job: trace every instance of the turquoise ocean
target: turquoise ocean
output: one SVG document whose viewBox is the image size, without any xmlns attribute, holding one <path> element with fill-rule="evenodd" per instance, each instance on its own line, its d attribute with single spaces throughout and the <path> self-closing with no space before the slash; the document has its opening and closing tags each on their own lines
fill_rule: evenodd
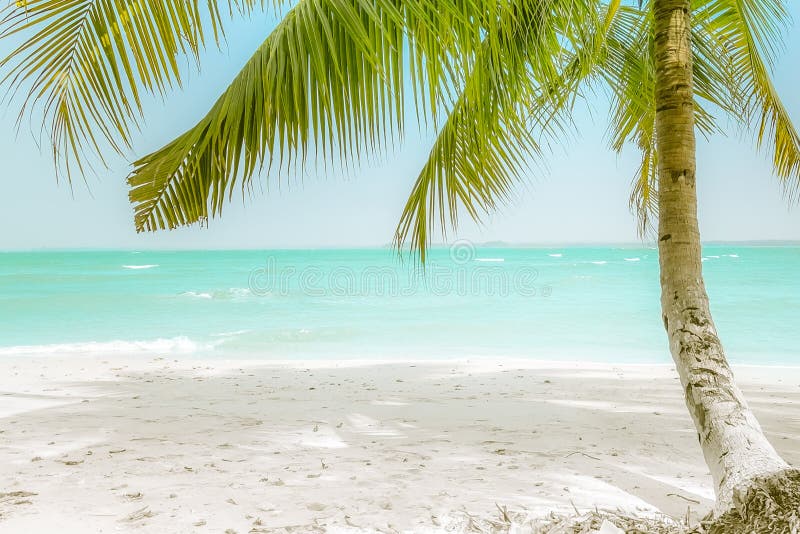
<svg viewBox="0 0 800 534">
<path fill-rule="evenodd" d="M 424 271 L 414 261 L 387 248 L 361 249 L 250 251 L 85 251 L 0 253 L 0 358 L 21 355 L 152 355 L 206 358 L 305 359 L 425 359 L 506 357 L 548 360 L 668 363 L 670 359 L 660 318 L 657 252 L 649 247 L 494 248 L 459 242 L 448 248 L 434 248 Z M 800 365 L 800 246 L 704 246 L 704 270 L 716 323 L 731 360 L 740 363 Z"/>
</svg>

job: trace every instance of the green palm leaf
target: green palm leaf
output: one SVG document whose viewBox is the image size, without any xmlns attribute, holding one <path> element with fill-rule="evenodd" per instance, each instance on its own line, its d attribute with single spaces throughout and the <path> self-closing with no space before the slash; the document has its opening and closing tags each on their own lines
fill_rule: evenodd
<svg viewBox="0 0 800 534">
<path fill-rule="evenodd" d="M 775 172 L 782 181 L 786 192 L 792 197 L 796 194 L 800 185 L 800 138 L 771 80 L 771 73 L 775 58 L 780 50 L 780 39 L 790 20 L 782 0 L 714 0 L 700 2 L 696 10 L 696 23 L 704 29 L 703 37 L 717 60 L 716 68 L 726 76 L 729 100 L 728 105 L 732 117 L 745 127 L 754 130 L 758 147 L 770 151 Z"/>
<path fill-rule="evenodd" d="M 137 230 L 153 230 L 200 222 L 218 213 L 238 182 L 246 189 L 255 173 L 263 167 L 286 170 L 303 166 L 310 153 L 325 158 L 358 159 L 359 154 L 383 147 L 389 138 L 403 131 L 405 76 L 410 72 L 419 115 L 437 120 L 439 111 L 451 98 L 450 89 L 470 66 L 471 59 L 482 35 L 476 20 L 493 21 L 496 2 L 444 1 L 435 6 L 425 0 L 304 0 L 292 9 L 260 47 L 206 116 L 194 127 L 158 151 L 137 161 L 129 180 Z"/>
<path fill-rule="evenodd" d="M 0 24 L 0 39 L 21 37 L 25 39 L 0 62 L 9 71 L 2 79 L 12 93 L 26 93 L 19 116 L 20 120 L 35 107 L 50 134 L 54 159 L 69 172 L 73 162 L 82 171 L 86 152 L 102 156 L 108 146 L 118 153 L 129 146 L 132 128 L 136 127 L 141 116 L 141 90 L 162 94 L 169 88 L 181 82 L 179 58 L 183 54 L 196 58 L 207 37 L 202 23 L 207 16 L 212 26 L 215 40 L 220 36 L 222 17 L 216 1 L 209 0 L 203 9 L 198 1 L 162 0 L 29 0 L 13 3 L 5 9 Z M 250 10 L 259 0 L 238 0 L 229 4 L 229 9 Z"/>
<path fill-rule="evenodd" d="M 613 151 L 619 152 L 630 143 L 641 152 L 641 162 L 633 180 L 629 203 L 631 210 L 637 215 L 639 235 L 644 236 L 652 229 L 658 215 L 657 188 L 657 159 L 655 129 L 655 107 L 654 100 L 655 72 L 653 64 L 652 15 L 649 5 L 645 3 L 644 8 L 622 7 L 609 36 L 607 61 L 601 66 L 604 80 L 612 95 L 612 104 L 609 125 L 610 145 Z M 710 46 L 706 34 L 709 29 L 701 20 L 693 26 L 694 59 L 693 64 L 695 103 L 695 124 L 704 137 L 721 131 L 711 110 L 732 111 L 729 93 L 730 85 L 716 53 L 716 47 Z"/>
<path fill-rule="evenodd" d="M 541 143 L 566 129 L 569 115 L 578 85 L 594 74 L 594 69 L 604 55 L 605 37 L 619 5 L 618 1 L 599 13 L 593 3 L 524 0 L 512 4 L 507 20 L 496 29 L 491 43 L 485 42 L 476 59 L 461 95 L 453 107 L 410 194 L 395 234 L 395 243 L 400 248 L 407 240 L 424 262 L 432 228 L 439 222 L 442 229 L 457 226 L 459 209 L 463 208 L 475 221 L 510 198 L 514 185 L 530 167 L 531 159 L 541 155 Z M 570 24 L 571 18 L 580 18 L 583 23 L 579 28 Z"/>
</svg>

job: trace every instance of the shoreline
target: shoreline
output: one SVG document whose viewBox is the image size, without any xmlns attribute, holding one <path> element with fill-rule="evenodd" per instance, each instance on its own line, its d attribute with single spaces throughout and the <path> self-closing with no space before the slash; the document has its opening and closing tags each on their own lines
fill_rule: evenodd
<svg viewBox="0 0 800 534">
<path fill-rule="evenodd" d="M 0 357 L 3 380 L 0 400 L 0 493 L 27 495 L 15 501 L 0 498 L 0 532 L 214 532 L 279 532 L 324 529 L 335 531 L 457 531 L 466 516 L 497 518 L 497 505 L 534 518 L 550 513 L 619 508 L 640 515 L 662 514 L 698 518 L 711 508 L 714 491 L 671 364 L 615 364 L 504 359 L 417 361 L 318 360 L 284 361 L 197 359 L 178 355 L 158 357 L 74 357 Z M 737 379 L 773 444 L 790 463 L 800 463 L 800 421 L 794 416 L 800 397 L 800 369 L 736 365 Z"/>
<path fill-rule="evenodd" d="M 645 361 L 639 362 L 622 360 L 618 361 L 606 361 L 599 359 L 572 360 L 516 357 L 511 357 L 504 355 L 485 355 L 479 354 L 462 357 L 420 358 L 395 357 L 323 358 L 313 358 L 303 357 L 295 359 L 260 357 L 255 353 L 249 356 L 221 357 L 217 354 L 203 353 L 179 353 L 168 355 L 156 351 L 122 352 L 104 356 L 99 352 L 66 351 L 60 354 L 46 351 L 15 353 L 14 350 L 20 347 L 0 347 L 0 366 L 13 362 L 57 360 L 67 358 L 85 361 L 104 361 L 117 360 L 131 364 L 135 362 L 148 362 L 156 359 L 173 361 L 184 365 L 206 363 L 217 366 L 221 364 L 254 367 L 288 367 L 305 366 L 317 368 L 341 368 L 402 365 L 407 364 L 429 366 L 453 364 L 460 365 L 497 364 L 533 370 L 540 369 L 604 368 L 612 367 L 634 368 L 644 368 L 648 367 L 674 369 L 674 363 L 670 361 L 656 362 Z M 800 371 L 800 364 L 736 362 L 732 361 L 730 365 L 734 371 L 741 369 L 789 370 Z"/>
</svg>

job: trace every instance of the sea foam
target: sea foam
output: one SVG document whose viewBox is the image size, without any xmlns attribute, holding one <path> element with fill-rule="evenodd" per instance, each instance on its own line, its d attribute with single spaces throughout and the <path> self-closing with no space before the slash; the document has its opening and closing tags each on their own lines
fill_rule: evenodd
<svg viewBox="0 0 800 534">
<path fill-rule="evenodd" d="M 184 296 L 205 299 L 212 299 L 213 297 L 214 296 L 210 293 L 206 292 L 199 292 L 190 291 L 182 293 L 181 292 L 181 296 Z"/>
<path fill-rule="evenodd" d="M 149 264 L 145 265 L 123 265 L 122 267 L 126 269 L 138 270 L 149 269 L 157 267 L 159 267 L 159 265 L 155 264 Z"/>
<path fill-rule="evenodd" d="M 141 354 L 154 353 L 187 354 L 196 352 L 200 350 L 213 348 L 213 346 L 196 342 L 184 336 L 172 338 L 162 338 L 145 341 L 135 341 L 117 340 L 102 342 L 93 341 L 87 342 L 34 345 L 26 345 L 6 347 L 0 347 L 0 356 L 43 355 L 84 354 Z"/>
<path fill-rule="evenodd" d="M 179 296 L 203 299 L 207 300 L 214 299 L 235 299 L 244 298 L 249 296 L 253 293 L 247 288 L 230 288 L 226 290 L 204 291 L 187 291 L 179 294 Z"/>
</svg>

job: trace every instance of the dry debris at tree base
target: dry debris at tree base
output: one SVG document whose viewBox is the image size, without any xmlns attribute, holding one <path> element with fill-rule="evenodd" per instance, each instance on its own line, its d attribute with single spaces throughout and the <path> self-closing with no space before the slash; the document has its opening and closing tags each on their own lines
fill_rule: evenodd
<svg viewBox="0 0 800 534">
<path fill-rule="evenodd" d="M 450 523 L 448 531 L 490 534 L 500 534 L 504 533 L 515 534 L 529 533 L 534 534 L 701 534 L 705 532 L 699 527 L 691 527 L 686 523 L 682 523 L 666 516 L 660 517 L 642 517 L 625 514 L 621 511 L 597 510 L 585 513 L 565 514 L 552 513 L 546 517 L 533 519 L 525 513 L 512 512 L 498 505 L 499 517 L 495 519 L 488 519 L 463 512 Z"/>
<path fill-rule="evenodd" d="M 800 470 L 792 470 L 757 479 L 747 490 L 736 496 L 736 507 L 715 519 L 709 517 L 697 524 L 690 524 L 688 510 L 684 520 L 678 521 L 667 516 L 645 517 L 630 515 L 621 511 L 595 510 L 581 514 L 576 510 L 573 515 L 551 513 L 547 518 L 532 519 L 524 513 L 509 512 L 505 507 L 498 506 L 499 519 L 479 518 L 464 512 L 459 530 L 466 532 L 484 533 L 535 534 L 800 534 Z"/>
<path fill-rule="evenodd" d="M 621 512 L 603 511 L 596 510 L 585 514 L 569 516 L 558 516 L 553 514 L 540 525 L 533 524 L 532 532 L 538 534 L 677 534 L 699 533 L 699 531 L 685 524 L 680 523 L 666 516 L 653 518 L 628 515 Z"/>
<path fill-rule="evenodd" d="M 734 508 L 722 515 L 707 527 L 709 534 L 731 534 L 735 533 L 760 534 L 800 534 L 800 470 L 788 470 L 777 474 L 756 479 L 747 491 L 736 496 Z"/>
</svg>

